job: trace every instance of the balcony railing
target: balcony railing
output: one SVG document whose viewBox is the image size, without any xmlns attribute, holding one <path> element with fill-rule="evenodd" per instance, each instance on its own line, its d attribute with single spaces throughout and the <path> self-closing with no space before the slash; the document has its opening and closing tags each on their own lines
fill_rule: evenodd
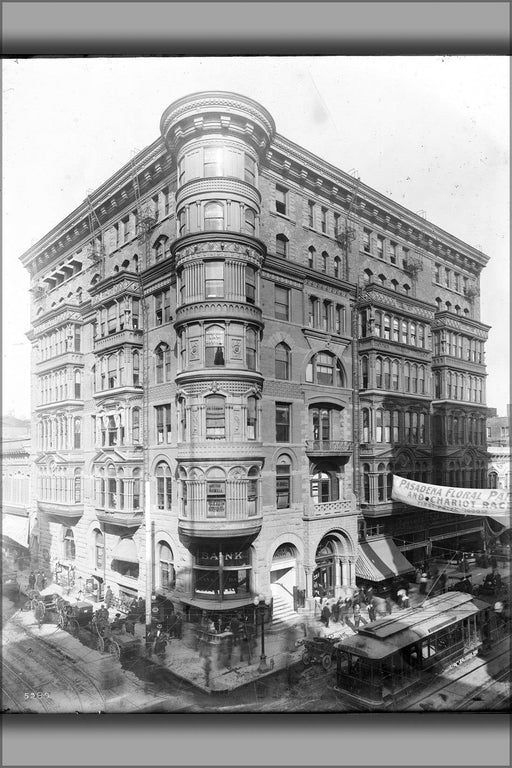
<svg viewBox="0 0 512 768">
<path fill-rule="evenodd" d="M 338 500 L 315 504 L 313 500 L 309 499 L 304 515 L 307 518 L 317 518 L 351 514 L 355 512 L 355 506 L 353 501 L 349 499 Z"/>
<path fill-rule="evenodd" d="M 104 524 L 116 527 L 131 529 L 138 528 L 143 522 L 144 518 L 142 510 L 114 510 L 110 511 L 103 509 L 96 509 L 97 519 Z"/>
<path fill-rule="evenodd" d="M 306 440 L 306 452 L 310 455 L 348 455 L 352 454 L 353 448 L 353 442 L 344 440 Z"/>
<path fill-rule="evenodd" d="M 81 517 L 84 511 L 84 503 L 65 503 L 50 501 L 38 501 L 37 504 L 39 512 L 52 516 L 69 519 Z"/>
<path fill-rule="evenodd" d="M 119 346 L 127 344 L 142 346 L 142 337 L 143 333 L 141 329 L 133 329 L 125 328 L 125 329 L 103 336 L 97 336 L 94 340 L 94 351 L 97 352 L 102 351 L 113 346 Z"/>
</svg>

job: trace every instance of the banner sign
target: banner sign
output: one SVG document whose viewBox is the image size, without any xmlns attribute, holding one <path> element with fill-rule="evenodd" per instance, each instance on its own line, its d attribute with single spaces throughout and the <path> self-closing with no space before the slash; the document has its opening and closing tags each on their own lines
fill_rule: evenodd
<svg viewBox="0 0 512 768">
<path fill-rule="evenodd" d="M 393 480 L 392 499 L 412 506 L 458 514 L 490 517 L 505 526 L 510 527 L 511 493 L 505 490 L 493 489 L 475 489 L 440 486 L 418 482 L 394 475 Z"/>
</svg>

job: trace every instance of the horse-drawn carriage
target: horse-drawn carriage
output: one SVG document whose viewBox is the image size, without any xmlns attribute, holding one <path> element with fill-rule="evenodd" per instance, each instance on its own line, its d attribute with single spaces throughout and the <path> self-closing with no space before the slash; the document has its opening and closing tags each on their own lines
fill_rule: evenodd
<svg viewBox="0 0 512 768">
<path fill-rule="evenodd" d="M 319 663 L 326 671 L 331 668 L 333 659 L 336 653 L 335 647 L 335 643 L 339 641 L 341 637 L 338 636 L 334 637 L 317 637 L 303 641 L 304 649 L 302 655 L 302 661 L 306 667 L 314 663 Z"/>
<path fill-rule="evenodd" d="M 106 652 L 118 659 L 140 654 L 141 646 L 141 641 L 132 634 L 126 632 L 126 622 L 110 622 L 107 611 L 101 608 L 94 612 L 91 603 L 79 602 L 72 604 L 62 600 L 58 608 L 59 614 L 58 626 L 72 634 L 86 645 L 95 649 L 102 653 Z"/>
</svg>

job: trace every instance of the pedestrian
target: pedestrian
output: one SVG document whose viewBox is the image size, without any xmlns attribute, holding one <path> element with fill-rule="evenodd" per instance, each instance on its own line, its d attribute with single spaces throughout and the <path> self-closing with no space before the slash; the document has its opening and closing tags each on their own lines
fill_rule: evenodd
<svg viewBox="0 0 512 768">
<path fill-rule="evenodd" d="M 239 643 L 242 626 L 241 622 L 239 618 L 238 614 L 233 616 L 230 622 L 230 630 L 233 636 L 233 647 L 236 647 Z"/>
<path fill-rule="evenodd" d="M 28 583 L 29 589 L 34 589 L 36 581 L 36 577 L 34 571 L 32 570 L 29 575 L 28 579 Z"/>
<path fill-rule="evenodd" d="M 407 596 L 406 590 L 402 587 L 397 591 L 397 595 L 398 603 L 399 607 L 403 609 L 405 607 L 404 602 L 406 600 Z"/>
<path fill-rule="evenodd" d="M 321 619 L 327 629 L 329 626 L 329 622 L 331 614 L 331 612 L 328 603 L 325 603 L 325 604 L 322 609 L 321 615 Z"/>
<path fill-rule="evenodd" d="M 332 609 L 332 613 L 333 621 L 337 623 L 339 622 L 341 605 L 340 604 L 340 599 L 333 604 Z"/>
<path fill-rule="evenodd" d="M 369 622 L 372 622 L 376 620 L 376 612 L 375 607 L 372 602 L 370 602 L 367 607 L 368 615 Z"/>
<path fill-rule="evenodd" d="M 43 590 L 42 589 L 43 575 L 42 571 L 39 571 L 36 576 L 35 588 L 39 591 Z"/>
<path fill-rule="evenodd" d="M 426 593 L 428 579 L 427 574 L 424 570 L 421 574 L 420 578 L 419 591 L 420 594 L 425 595 Z"/>
<path fill-rule="evenodd" d="M 495 612 L 497 626 L 502 626 L 505 624 L 504 609 L 504 605 L 503 601 L 499 600 L 494 603 L 494 614 Z"/>
<path fill-rule="evenodd" d="M 361 620 L 361 611 L 359 603 L 355 602 L 353 606 L 353 620 L 354 626 L 356 629 L 360 626 Z"/>
<path fill-rule="evenodd" d="M 125 622 L 125 627 L 126 633 L 130 634 L 134 637 L 135 631 L 135 626 L 133 620 L 127 618 Z"/>
<path fill-rule="evenodd" d="M 386 614 L 391 615 L 392 613 L 392 602 L 390 597 L 389 596 L 385 598 L 386 610 Z"/>
<path fill-rule="evenodd" d="M 108 586 L 105 595 L 105 604 L 108 610 L 111 606 L 113 601 L 114 596 L 110 587 L 111 586 Z"/>
<path fill-rule="evenodd" d="M 370 585 L 367 590 L 366 593 L 366 600 L 367 604 L 371 603 L 372 600 L 374 595 L 374 590 L 372 586 Z"/>
<path fill-rule="evenodd" d="M 177 611 L 176 615 L 174 627 L 174 634 L 175 638 L 180 639 L 182 638 L 183 626 L 183 618 L 181 613 Z"/>
<path fill-rule="evenodd" d="M 41 589 L 43 590 L 46 588 L 47 584 L 47 578 L 45 573 L 42 574 L 41 585 Z"/>
</svg>

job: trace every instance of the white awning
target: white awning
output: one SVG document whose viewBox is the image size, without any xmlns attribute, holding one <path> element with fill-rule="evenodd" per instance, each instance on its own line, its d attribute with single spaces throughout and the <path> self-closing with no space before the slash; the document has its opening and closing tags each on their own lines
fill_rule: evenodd
<svg viewBox="0 0 512 768">
<path fill-rule="evenodd" d="M 130 563 L 138 563 L 139 561 L 136 545 L 132 538 L 123 538 L 118 543 L 114 549 L 112 556 L 114 559 Z"/>
<path fill-rule="evenodd" d="M 24 547 L 28 548 L 29 517 L 21 517 L 7 514 L 2 517 L 2 535 L 7 537 L 15 541 Z"/>
<path fill-rule="evenodd" d="M 383 537 L 367 542 L 359 543 L 359 556 L 356 563 L 356 576 L 372 581 L 380 581 L 413 571 L 415 567 L 403 556 L 391 537 Z"/>
</svg>

